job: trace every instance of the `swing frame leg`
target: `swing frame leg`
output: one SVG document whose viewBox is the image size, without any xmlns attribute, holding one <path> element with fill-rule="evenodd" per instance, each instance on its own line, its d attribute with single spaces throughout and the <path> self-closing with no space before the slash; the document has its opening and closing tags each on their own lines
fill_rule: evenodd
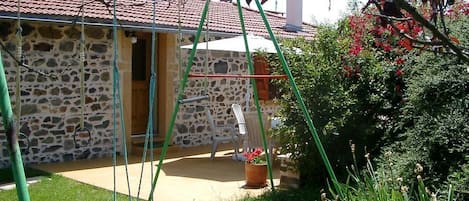
<svg viewBox="0 0 469 201">
<path fill-rule="evenodd" d="M 4 126 L 6 133 L 7 143 L 7 147 L 10 154 L 10 158 L 11 162 L 13 177 L 15 181 L 16 185 L 17 194 L 19 201 L 29 201 L 30 198 L 27 186 L 23 163 L 19 146 L 18 141 L 18 137 L 17 132 L 19 131 L 15 129 L 15 125 L 13 113 L 10 102 L 10 99 L 2 60 L 1 51 L 0 54 L 0 109 L 2 116 Z"/>
</svg>

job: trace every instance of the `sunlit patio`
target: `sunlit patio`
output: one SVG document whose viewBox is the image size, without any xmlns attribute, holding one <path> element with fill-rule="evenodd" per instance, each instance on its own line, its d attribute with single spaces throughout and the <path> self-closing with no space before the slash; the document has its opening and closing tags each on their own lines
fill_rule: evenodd
<svg viewBox="0 0 469 201">
<path fill-rule="evenodd" d="M 243 188 L 244 182 L 244 163 L 239 161 L 232 160 L 231 155 L 233 151 L 230 146 L 222 145 L 216 155 L 215 160 L 210 160 L 210 147 L 206 146 L 191 148 L 181 148 L 173 147 L 169 149 L 158 179 L 154 194 L 155 200 L 162 201 L 169 201 L 202 200 L 206 201 L 235 200 L 244 197 L 248 195 L 253 196 L 258 195 L 265 191 L 270 189 L 270 186 L 262 189 L 247 189 Z M 112 158 L 102 158 L 104 159 L 73 161 L 62 163 L 57 163 L 37 165 L 36 168 L 59 174 L 77 181 L 100 187 L 112 191 L 114 187 Z M 141 154 L 130 155 L 128 169 L 130 185 L 130 194 L 135 197 L 137 196 L 141 169 Z M 116 191 L 123 194 L 129 194 L 127 186 L 125 168 L 122 157 L 119 157 L 118 166 L 116 166 Z M 151 188 L 152 177 L 150 167 L 150 162 L 146 162 L 144 166 L 143 176 L 141 184 L 140 198 L 147 199 Z M 274 181 L 274 185 L 279 185 L 279 172 L 278 165 L 274 165 L 273 173 Z M 154 172 L 156 172 L 159 155 L 159 150 L 155 151 Z"/>
</svg>

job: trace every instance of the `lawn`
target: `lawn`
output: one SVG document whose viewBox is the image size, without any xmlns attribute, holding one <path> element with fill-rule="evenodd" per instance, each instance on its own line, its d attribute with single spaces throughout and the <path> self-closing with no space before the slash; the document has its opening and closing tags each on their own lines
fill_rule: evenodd
<svg viewBox="0 0 469 201">
<path fill-rule="evenodd" d="M 113 200 L 113 192 L 82 183 L 57 175 L 48 173 L 30 168 L 26 168 L 26 173 L 27 177 L 39 176 L 44 178 L 40 182 L 30 185 L 28 188 L 31 200 L 38 201 L 60 200 L 75 201 L 98 201 Z M 4 191 L 0 190 L 0 201 L 11 201 L 18 200 L 16 190 L 12 190 Z M 12 181 L 11 169 L 0 169 L 0 185 L 3 183 L 14 182 Z M 128 200 L 127 196 L 120 194 L 118 194 L 117 200 Z"/>
</svg>

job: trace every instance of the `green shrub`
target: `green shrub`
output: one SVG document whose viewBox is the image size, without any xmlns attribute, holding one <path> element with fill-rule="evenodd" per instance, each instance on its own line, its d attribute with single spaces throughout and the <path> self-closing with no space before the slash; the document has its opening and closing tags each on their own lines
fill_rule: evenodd
<svg viewBox="0 0 469 201">
<path fill-rule="evenodd" d="M 396 165 L 391 162 L 394 156 L 392 152 L 387 152 L 384 155 L 387 163 L 382 163 L 383 167 L 389 170 L 387 173 L 383 172 L 375 171 L 371 162 L 368 157 L 366 168 L 362 171 L 352 168 L 349 172 L 349 176 L 346 183 L 341 185 L 342 189 L 342 197 L 339 197 L 335 190 L 329 189 L 330 195 L 336 200 L 359 201 L 410 201 L 408 200 L 423 201 L 450 200 L 463 200 L 465 198 L 456 194 L 452 185 L 450 185 L 444 193 L 430 189 L 428 184 L 425 183 L 422 174 L 425 172 L 424 167 L 417 163 L 409 173 L 412 174 L 416 181 L 414 186 L 408 186 L 402 177 L 393 171 Z M 330 200 L 325 192 L 321 194 L 322 201 Z"/>
<path fill-rule="evenodd" d="M 395 105 L 393 87 L 390 92 L 384 81 L 391 78 L 392 73 L 387 73 L 386 66 L 380 65 L 379 61 L 371 54 L 365 54 L 350 62 L 343 56 L 347 54 L 349 40 L 344 33 L 348 30 L 329 27 L 320 27 L 316 39 L 312 41 L 306 41 L 302 39 L 287 40 L 281 43 L 286 47 L 286 56 L 293 75 L 320 136 L 322 143 L 333 166 L 339 175 L 347 175 L 343 167 L 351 162 L 351 155 L 346 154 L 349 146 L 349 140 L 359 143 L 360 147 L 368 147 L 368 151 L 376 150 L 378 141 L 383 135 L 387 124 L 382 117 L 394 112 Z M 287 81 L 281 79 L 275 83 L 283 96 L 277 101 L 281 107 L 280 113 L 285 119 L 284 127 L 278 130 L 275 134 L 283 152 L 292 153 L 292 157 L 298 161 L 302 183 L 316 183 L 325 179 L 327 174 L 307 126 L 303 115 L 296 103 L 296 99 L 290 91 L 291 87 Z M 272 63 L 277 73 L 282 73 L 282 69 L 278 65 L 278 61 Z M 356 152 L 361 155 L 365 155 L 365 150 L 361 149 Z M 297 54 L 297 49 L 288 47 L 296 47 L 301 49 L 301 54 Z M 364 164 L 363 159 L 357 162 Z"/>
<path fill-rule="evenodd" d="M 469 151 L 469 102 L 469 73 L 465 71 L 468 65 L 454 64 L 451 58 L 426 54 L 417 57 L 415 63 L 409 71 L 412 75 L 406 80 L 408 88 L 405 97 L 406 101 L 403 105 L 399 119 L 395 123 L 395 131 L 390 131 L 399 138 L 386 148 L 386 150 L 396 152 L 396 157 L 394 163 L 398 165 L 395 170 L 401 173 L 406 178 L 412 178 L 407 174 L 416 162 L 423 164 L 428 170 L 425 179 L 436 188 L 442 187 L 448 176 L 459 169 L 463 165 L 465 156 Z"/>
<path fill-rule="evenodd" d="M 456 169 L 448 178 L 448 183 L 449 185 L 453 185 L 456 192 L 466 196 L 467 199 L 469 196 L 469 155 L 466 155 L 466 160 L 465 164 L 461 165 L 460 169 Z"/>
<path fill-rule="evenodd" d="M 347 52 L 351 43 L 350 28 L 345 20 L 337 29 L 329 27 L 320 27 L 316 39 L 310 42 L 299 39 L 289 40 L 281 42 L 287 49 L 286 56 L 293 75 L 317 129 L 328 156 L 336 172 L 345 178 L 347 174 L 343 167 L 351 163 L 352 155 L 348 154 L 349 140 L 357 143 L 357 147 L 367 147 L 367 150 L 357 148 L 356 155 L 363 155 L 368 152 L 377 157 L 377 173 L 382 174 L 389 174 L 388 159 L 380 153 L 393 152 L 392 160 L 394 173 L 401 176 L 408 185 L 418 187 L 418 182 L 412 172 L 416 163 L 422 164 L 427 170 L 421 175 L 428 188 L 434 192 L 446 189 L 449 184 L 453 185 L 458 196 L 466 196 L 467 187 L 467 163 L 464 159 L 469 152 L 469 84 L 469 64 L 464 63 L 451 54 L 439 54 L 439 52 L 427 52 L 416 49 L 403 53 L 387 53 L 369 43 L 358 55 L 351 57 Z M 283 95 L 278 101 L 281 107 L 280 113 L 285 119 L 285 125 L 274 134 L 279 141 L 282 151 L 292 153 L 293 158 L 298 161 L 302 182 L 315 183 L 328 177 L 300 109 L 296 105 L 296 99 L 290 92 L 290 84 L 285 81 L 275 81 Z M 448 26 L 454 37 L 458 38 L 460 47 L 465 48 L 469 42 L 469 17 L 463 16 L 459 19 L 452 19 Z M 282 73 L 277 62 L 273 62 L 275 72 Z M 302 50 L 301 54 L 295 54 L 296 50 L 288 47 L 297 47 Z M 405 59 L 405 63 L 397 64 L 396 57 Z M 364 164 L 363 160 L 357 160 L 358 166 Z M 363 41 L 371 40 L 365 36 Z"/>
</svg>

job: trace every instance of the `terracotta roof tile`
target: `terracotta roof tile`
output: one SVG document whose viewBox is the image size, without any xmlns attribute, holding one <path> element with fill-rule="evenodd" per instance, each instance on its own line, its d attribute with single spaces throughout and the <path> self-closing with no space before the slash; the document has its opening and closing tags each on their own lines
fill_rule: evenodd
<svg viewBox="0 0 469 201">
<path fill-rule="evenodd" d="M 79 13 L 81 5 L 81 0 L 21 0 L 21 11 L 23 16 L 40 16 L 55 19 L 79 19 Z M 211 2 L 208 16 L 209 18 L 209 29 L 213 31 L 236 34 L 241 34 L 240 21 L 238 15 L 237 6 L 231 3 L 223 2 Z M 146 0 L 116 0 L 117 18 L 121 24 L 143 24 L 150 25 L 152 22 L 152 1 Z M 87 21 L 99 21 L 108 22 L 113 19 L 113 0 L 85 0 L 84 12 Z M 168 0 L 170 1 L 157 0 L 156 20 L 156 26 L 161 26 L 178 28 L 178 6 L 176 0 Z M 197 29 L 205 2 L 205 0 L 187 0 L 185 4 L 181 6 L 181 25 L 183 29 Z M 307 24 L 303 24 L 303 30 L 299 32 L 287 32 L 284 28 L 286 20 L 285 18 L 271 14 L 266 14 L 274 34 L 280 37 L 295 37 L 300 36 L 311 38 L 316 32 L 315 27 Z M 248 33 L 263 36 L 269 36 L 258 11 L 244 8 L 243 13 L 245 19 L 246 29 Z M 2 0 L 0 3 L 0 15 L 6 15 L 15 16 L 17 11 L 17 0 Z"/>
</svg>

